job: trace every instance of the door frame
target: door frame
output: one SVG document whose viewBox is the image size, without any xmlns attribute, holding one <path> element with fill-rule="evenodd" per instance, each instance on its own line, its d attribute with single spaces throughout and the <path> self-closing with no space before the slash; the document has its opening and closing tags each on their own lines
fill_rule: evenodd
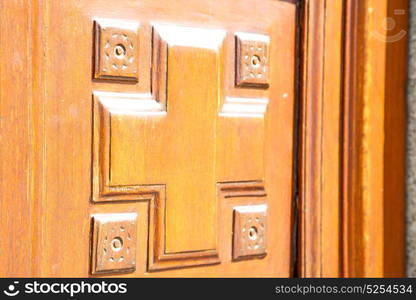
<svg viewBox="0 0 416 300">
<path fill-rule="evenodd" d="M 302 2 L 301 81 L 300 89 L 301 109 L 300 119 L 299 182 L 298 186 L 299 198 L 298 275 L 302 277 L 376 277 L 405 276 L 405 130 L 406 110 L 405 106 L 407 70 L 407 35 L 393 41 L 390 32 L 382 26 L 387 18 L 393 18 L 395 25 L 394 32 L 407 32 L 408 0 L 306 0 Z M 400 9 L 404 14 L 395 14 Z"/>
</svg>

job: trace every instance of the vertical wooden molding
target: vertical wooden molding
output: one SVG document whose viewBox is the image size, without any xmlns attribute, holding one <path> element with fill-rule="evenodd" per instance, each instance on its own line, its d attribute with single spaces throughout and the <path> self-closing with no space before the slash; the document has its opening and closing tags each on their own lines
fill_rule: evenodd
<svg viewBox="0 0 416 300">
<path fill-rule="evenodd" d="M 342 115 L 341 108 L 342 58 L 343 1 L 318 1 L 312 0 L 304 2 L 303 13 L 302 70 L 302 88 L 301 92 L 302 102 L 301 128 L 300 187 L 301 212 L 300 223 L 300 254 L 299 275 L 303 277 L 340 277 L 341 263 L 341 124 Z"/>
<path fill-rule="evenodd" d="M 299 275 L 305 277 L 343 276 L 352 277 L 385 276 L 404 276 L 404 182 L 406 51 L 407 1 L 377 0 L 346 0 L 342 5 L 333 1 L 319 1 L 309 0 L 304 2 L 302 56 L 302 96 L 300 171 L 300 230 Z M 387 17 L 391 27 L 385 26 Z"/>
<path fill-rule="evenodd" d="M 362 212 L 361 190 L 359 187 L 362 175 L 360 171 L 361 157 L 357 154 L 360 152 L 362 140 L 359 138 L 356 125 L 362 122 L 362 105 L 356 105 L 352 106 L 353 102 L 346 99 L 362 99 L 362 89 L 354 89 L 362 79 L 359 75 L 355 61 L 361 61 L 365 60 L 362 52 L 357 50 L 359 44 L 362 45 L 362 35 L 356 35 L 355 31 L 364 30 L 360 27 L 363 21 L 359 20 L 360 13 L 363 9 L 363 2 L 359 1 L 346 1 L 345 24 L 345 42 L 344 89 L 344 131 L 343 184 L 343 271 L 345 276 L 351 276 L 358 275 L 358 257 L 361 253 L 353 249 L 363 249 L 363 239 L 359 236 L 354 237 L 354 234 L 363 234 L 362 222 L 356 222 L 356 217 L 355 212 Z M 356 199 L 353 201 L 348 199 Z"/>
<path fill-rule="evenodd" d="M 343 275 L 347 277 L 371 277 L 404 276 L 404 186 L 405 106 L 406 40 L 404 36 L 395 40 L 396 33 L 384 26 L 387 17 L 394 18 L 397 32 L 406 29 L 407 1 L 377 0 L 347 0 L 345 8 L 345 24 L 344 113 L 343 176 Z M 397 9 L 401 9 L 406 14 L 393 16 Z"/>
<path fill-rule="evenodd" d="M 388 16 L 396 21 L 396 25 L 389 37 L 390 42 L 386 44 L 387 48 L 386 52 L 385 109 L 384 129 L 385 133 L 384 166 L 385 170 L 384 175 L 384 227 L 385 231 L 384 250 L 384 276 L 389 277 L 405 276 L 406 269 L 405 248 L 406 235 L 405 220 L 406 201 L 405 196 L 406 142 L 406 103 L 408 56 L 408 39 L 409 1 L 405 0 L 395 1 L 390 0 L 388 4 Z"/>
<path fill-rule="evenodd" d="M 342 49 L 343 9 L 343 1 L 327 1 L 325 11 L 325 50 L 324 77 L 322 119 L 322 168 L 323 172 L 322 179 L 322 237 L 322 262 L 321 277 L 339 277 L 341 269 L 341 183 L 341 140 L 342 98 L 341 100 L 342 91 L 341 87 L 342 81 Z"/>
<path fill-rule="evenodd" d="M 32 35 L 31 20 L 31 1 L 12 1 L 0 1 L 0 137 L 1 142 L 0 153 L 1 160 L 0 165 L 0 233 L 2 237 L 0 244 L 0 277 L 29 277 L 32 273 L 32 231 L 35 220 L 32 218 L 33 204 L 31 196 L 32 152 L 31 128 L 32 124 L 32 101 L 31 80 L 32 76 L 31 57 Z"/>
<path fill-rule="evenodd" d="M 300 181 L 300 203 L 301 207 L 300 218 L 300 231 L 299 272 L 301 277 L 320 277 L 322 272 L 322 254 L 321 249 L 322 237 L 321 233 L 322 183 L 322 100 L 323 91 L 324 39 L 325 1 L 308 0 L 304 2 L 303 15 L 302 70 L 302 88 L 301 95 L 302 101 L 301 122 Z"/>
</svg>

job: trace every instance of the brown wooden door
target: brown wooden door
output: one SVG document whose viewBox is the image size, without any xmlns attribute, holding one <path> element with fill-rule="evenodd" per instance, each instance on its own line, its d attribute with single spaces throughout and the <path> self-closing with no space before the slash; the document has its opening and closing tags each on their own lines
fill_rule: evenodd
<svg viewBox="0 0 416 300">
<path fill-rule="evenodd" d="M 403 276 L 405 268 L 404 241 L 404 163 L 406 55 L 407 0 L 225 0 L 221 1 L 205 0 L 66 0 L 0 0 L 0 248 L 0 275 L 4 277 L 31 276 L 292 276 L 312 277 L 367 276 Z M 393 18 L 394 29 L 382 25 Z"/>
<path fill-rule="evenodd" d="M 31 268 L 25 275 L 48 276 L 290 276 L 292 267 L 294 124 L 295 95 L 296 1 L 252 0 L 239 1 L 129 0 L 48 1 L 36 2 L 32 8 L 31 65 L 34 120 L 32 174 L 34 202 L 31 208 Z"/>
</svg>

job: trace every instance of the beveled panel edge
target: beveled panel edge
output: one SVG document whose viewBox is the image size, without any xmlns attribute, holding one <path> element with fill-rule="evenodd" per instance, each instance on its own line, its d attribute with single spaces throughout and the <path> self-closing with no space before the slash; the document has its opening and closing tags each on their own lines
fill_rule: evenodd
<svg viewBox="0 0 416 300">
<path fill-rule="evenodd" d="M 111 116 L 116 114 L 125 115 L 147 116 L 151 115 L 158 116 L 162 116 L 166 115 L 166 104 L 158 101 L 153 98 L 151 94 L 118 93 L 93 91 L 93 120 L 92 175 L 92 195 L 91 199 L 93 202 L 110 201 L 118 201 L 114 196 L 125 196 L 136 193 L 135 189 L 128 186 L 116 186 L 111 184 L 110 171 L 110 165 L 111 129 Z"/>
<path fill-rule="evenodd" d="M 253 118 L 263 118 L 267 110 L 267 107 L 269 102 L 269 98 L 257 98 L 235 97 L 229 97 L 225 97 L 225 101 L 222 106 L 220 113 L 219 111 L 219 116 L 224 117 L 230 117 Z"/>
<path fill-rule="evenodd" d="M 166 206 L 166 190 L 164 185 L 162 190 L 160 189 L 153 199 L 154 200 L 149 202 L 149 217 L 150 221 L 149 232 L 148 271 L 150 272 L 173 269 L 207 265 L 220 263 L 218 249 L 173 253 L 166 253 L 165 248 L 165 239 L 166 233 L 165 228 Z"/>
<path fill-rule="evenodd" d="M 147 202 L 149 206 L 148 211 L 149 222 L 148 235 L 147 271 L 149 272 L 205 265 L 216 264 L 220 263 L 219 254 L 217 249 L 187 252 L 173 253 L 165 254 L 165 216 L 166 194 L 166 185 L 136 185 L 134 186 L 125 186 L 121 189 L 116 188 L 112 190 L 111 194 L 107 195 L 106 202 L 115 201 L 135 201 L 139 202 L 143 201 Z"/>
<path fill-rule="evenodd" d="M 170 24 L 156 23 L 152 24 L 154 32 L 168 45 L 171 47 L 176 46 L 180 46 L 192 48 L 211 49 L 216 51 L 220 48 L 223 43 L 226 36 L 227 31 L 223 29 L 204 28 L 187 26 L 182 25 Z"/>
</svg>

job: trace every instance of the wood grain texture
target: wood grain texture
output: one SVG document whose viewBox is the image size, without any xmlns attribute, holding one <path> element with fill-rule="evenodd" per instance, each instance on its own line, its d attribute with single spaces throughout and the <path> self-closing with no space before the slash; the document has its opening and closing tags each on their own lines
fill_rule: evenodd
<svg viewBox="0 0 416 300">
<path fill-rule="evenodd" d="M 163 150 L 160 173 L 162 182 L 167 184 L 166 221 L 166 253 L 191 251 L 210 250 L 217 248 L 217 203 L 215 195 L 215 152 L 216 118 L 221 75 L 220 71 L 223 43 L 225 32 L 212 30 L 187 29 L 186 34 L 179 29 L 168 28 L 167 33 L 170 39 L 168 49 L 168 111 L 166 120 L 168 128 L 162 130 L 160 138 L 164 140 L 161 144 Z M 175 38 L 187 39 L 188 45 L 183 44 Z M 205 45 L 197 43 L 202 41 L 201 36 L 204 36 L 204 42 L 210 41 Z M 160 161 L 162 157 L 154 158 Z"/>
<path fill-rule="evenodd" d="M 341 56 L 342 6 L 339 1 L 312 1 L 304 2 L 303 13 L 302 69 L 302 77 L 301 96 L 302 102 L 300 142 L 300 203 L 299 268 L 300 277 L 339 277 L 340 263 L 340 181 L 340 142 L 341 134 L 340 130 L 341 106 Z"/>
<path fill-rule="evenodd" d="M 13 203 L 16 213 L 24 211 L 32 225 L 23 232 L 26 253 L 19 252 L 22 260 L 7 258 L 10 268 L 6 273 L 42 276 L 89 276 L 90 219 L 92 214 L 109 213 L 138 213 L 137 226 L 137 262 L 135 272 L 116 276 L 173 276 L 289 276 L 291 263 L 293 151 L 295 64 L 295 1 L 223 1 L 220 6 L 217 1 L 140 1 L 122 0 L 108 10 L 108 1 L 64 1 L 41 0 L 28 2 L 30 13 L 23 12 L 21 18 L 28 27 L 28 44 L 18 44 L 19 51 L 33 70 L 25 74 L 16 85 L 28 87 L 35 97 L 31 98 L 30 113 L 19 121 L 20 134 L 27 138 L 26 121 L 29 117 L 31 140 L 20 149 L 30 149 L 28 165 L 23 158 L 12 156 L 19 161 L 19 166 L 31 170 L 28 183 L 22 187 L 22 207 Z M 222 218 L 215 214 L 215 221 L 218 227 L 218 247 L 221 264 L 160 272 L 148 272 L 148 253 L 153 249 L 148 242 L 148 227 L 152 202 L 144 200 L 97 203 L 91 201 L 93 109 L 92 91 L 114 93 L 143 94 L 151 92 L 156 100 L 162 99 L 155 87 L 163 78 L 153 81 L 150 76 L 139 77 L 139 81 L 124 83 L 93 79 L 93 59 L 94 47 L 93 24 L 96 17 L 140 22 L 138 40 L 151 41 L 152 37 L 149 23 L 167 24 L 226 31 L 225 44 L 219 64 L 220 74 L 208 87 L 219 86 L 215 106 L 215 115 L 222 108 L 226 97 L 231 97 L 231 113 L 238 104 L 249 105 L 267 110 L 255 116 L 218 116 L 210 123 L 218 133 L 215 137 L 218 141 L 212 152 L 216 159 L 214 164 L 202 161 L 202 152 L 209 150 L 201 141 L 199 148 L 192 149 L 192 142 L 180 137 L 174 128 L 163 133 L 168 140 L 178 139 L 183 150 L 190 149 L 200 156 L 200 166 L 206 165 L 215 177 L 212 198 L 216 199 L 216 182 L 233 181 L 263 180 L 269 198 L 268 217 L 273 222 L 268 224 L 267 243 L 271 254 L 262 259 L 232 262 L 232 212 L 235 205 L 260 204 L 260 200 L 246 195 L 231 198 L 218 205 Z M 235 62 L 234 35 L 236 31 L 252 32 L 270 36 L 269 90 L 235 88 Z M 200 86 L 182 85 L 178 76 L 170 78 L 172 97 L 187 100 L 176 108 L 190 117 L 197 129 L 199 118 L 195 113 L 198 103 L 192 103 L 190 96 L 203 94 L 204 72 L 214 69 L 212 53 L 197 53 L 175 45 L 170 51 L 171 67 L 177 72 L 181 71 L 187 81 L 197 81 Z M 197 226 L 190 226 L 191 220 L 175 220 L 176 211 L 169 227 L 173 236 L 183 237 L 185 227 L 192 240 L 182 243 L 175 239 L 170 241 L 171 252 L 187 248 L 212 248 L 212 240 L 204 240 L 196 234 L 202 230 Z M 129 155 L 139 164 L 140 148 L 135 148 L 133 155 L 126 152 L 125 146 L 138 142 L 132 139 L 127 143 L 120 137 L 133 135 L 124 124 L 128 117 L 113 118 L 113 129 L 121 134 L 113 141 L 117 152 Z M 114 184 L 125 183 L 144 175 L 137 175 L 134 165 L 124 165 L 126 171 L 115 169 Z M 145 49 L 138 59 L 139 74 L 147 73 L 154 59 L 164 59 Z M 2 89 L 2 104 L 7 102 L 7 109 L 12 108 L 12 93 L 20 94 L 19 99 L 25 99 L 25 89 L 13 91 L 8 80 L 7 93 Z M 165 172 L 157 159 L 154 171 L 179 181 L 188 189 L 186 177 L 179 175 L 175 179 L 174 164 L 170 162 L 172 172 Z M 21 221 L 15 214 L 6 233 L 11 233 Z M 145 180 L 140 182 L 159 184 L 172 181 L 159 176 L 159 180 Z M 189 206 L 198 203 L 196 197 L 185 198 Z M 170 208 L 182 213 L 187 211 L 174 203 Z M 2 58 L 13 49 L 1 47 Z M 252 14 L 253 6 L 266 14 Z M 161 135 L 151 135 L 149 142 L 158 140 Z M 175 146 L 165 153 L 172 159 Z M 209 137 L 194 135 L 198 142 Z M 174 119 L 178 124 L 186 121 L 178 116 Z M 120 159 L 113 156 L 113 163 L 120 163 Z M 25 197 L 31 198 L 28 210 Z M 255 99 L 268 99 L 266 104 Z M 15 177 L 21 178 L 20 168 Z M 11 176 L 11 181 L 22 183 Z M 183 151 L 182 162 L 187 159 Z"/>
<path fill-rule="evenodd" d="M 341 144 L 341 124 L 342 114 L 341 105 L 342 51 L 342 39 L 343 25 L 342 20 L 343 6 L 341 1 L 305 1 L 303 8 L 303 14 L 302 71 L 301 100 L 302 98 L 300 165 L 300 203 L 301 207 L 300 216 L 299 264 L 298 268 L 300 276 L 307 277 L 340 277 L 341 243 L 341 224 L 340 220 L 341 200 L 341 158 L 340 154 Z"/>
<path fill-rule="evenodd" d="M 32 232 L 35 220 L 33 213 L 34 204 L 31 193 L 32 185 L 32 132 L 32 87 L 30 83 L 32 74 L 31 55 L 32 38 L 30 29 L 32 11 L 28 2 L 14 1 L 0 1 L 0 8 L 0 113 L 0 176 L 1 180 L 0 187 L 0 233 L 3 238 L 0 243 L 0 250 L 2 254 L 0 258 L 0 277 L 21 277 L 33 275 L 32 267 L 35 263 L 32 259 Z"/>
<path fill-rule="evenodd" d="M 341 274 L 341 216 L 341 149 L 342 129 L 341 125 L 342 113 L 342 51 L 343 15 L 343 1 L 327 1 L 326 6 L 325 33 L 325 58 L 324 71 L 325 81 L 323 93 L 323 102 L 322 113 L 323 119 L 322 130 L 323 134 L 322 147 L 322 167 L 324 172 L 322 180 L 322 234 L 324 238 L 322 241 L 322 250 L 323 256 L 321 277 L 339 277 Z"/>
<path fill-rule="evenodd" d="M 221 1 L 149 1 L 120 0 L 108 10 L 108 1 L 61 1 L 45 0 L 18 2 L 0 1 L 0 98 L 1 166 L 0 232 L 5 238 L 0 243 L 1 276 L 88 276 L 90 272 L 90 244 L 91 216 L 97 214 L 138 213 L 136 269 L 133 273 L 110 276 L 148 277 L 289 276 L 291 265 L 293 157 L 295 90 L 296 1 Z M 302 109 L 300 144 L 300 209 L 299 274 L 306 277 L 331 276 L 402 276 L 404 272 L 404 110 L 406 38 L 386 41 L 407 30 L 407 0 L 347 0 L 343 8 L 340 1 L 304 1 L 301 83 Z M 175 129 L 155 130 L 163 121 L 159 118 L 136 119 L 130 115 L 115 113 L 112 122 L 114 152 L 108 158 L 115 170 L 108 179 L 107 190 L 94 190 L 94 144 L 93 127 L 97 101 L 92 101 L 93 90 L 108 94 L 138 95 L 159 105 L 158 112 L 177 112 L 173 120 L 180 128 L 193 126 L 182 135 Z M 97 17 L 139 22 L 138 40 L 153 47 L 139 47 L 138 66 L 139 82 L 106 81 L 94 79 L 94 21 Z M 270 36 L 269 89 L 235 86 L 235 32 L 246 32 Z M 260 259 L 232 261 L 233 208 L 240 206 L 263 205 L 267 201 L 267 256 Z M 200 51 L 193 40 L 185 47 L 176 44 L 171 50 L 150 24 L 226 31 L 221 50 Z M 216 87 L 219 92 L 205 116 L 209 130 L 199 123 L 203 104 L 194 102 L 212 93 Z M 165 245 L 164 205 L 174 213 L 169 216 L 169 245 Z M 200 174 L 194 178 L 182 176 L 173 161 L 178 153 L 181 169 Z M 177 76 L 163 76 L 168 55 Z M 383 19 L 393 17 L 396 26 L 390 30 L 383 28 Z M 213 184 L 194 187 L 207 173 Z M 198 202 L 200 187 L 207 191 L 207 201 Z M 199 173 L 186 160 L 194 154 L 196 158 Z M 209 240 L 198 234 L 208 228 L 211 223 Z M 166 84 L 171 86 L 172 103 L 167 100 Z M 179 183 L 173 191 L 165 191 L 169 182 Z M 143 160 L 145 149 L 154 155 L 150 161 Z M 201 254 L 206 259 L 203 266 L 190 268 L 200 262 Z M 192 255 L 184 253 L 186 249 L 203 250 Z M 193 196 L 180 201 L 184 190 Z M 211 85 L 206 83 L 206 73 L 220 75 L 208 78 Z M 181 100 L 180 106 L 173 107 L 175 98 Z M 210 215 L 203 212 L 215 208 L 217 212 Z M 215 146 L 205 142 L 214 136 Z M 253 7 L 264 13 L 253 15 Z M 193 134 L 193 130 L 208 133 L 204 135 Z M 198 208 L 190 215 L 190 206 Z"/>
<path fill-rule="evenodd" d="M 387 9 L 387 17 L 394 19 L 396 26 L 388 34 L 389 42 L 386 46 L 386 63 L 385 94 L 385 125 L 384 166 L 385 170 L 383 178 L 385 195 L 384 200 L 385 211 L 384 216 L 384 277 L 403 277 L 406 273 L 405 242 L 406 237 L 405 218 L 406 203 L 405 192 L 406 146 L 405 142 L 406 136 L 406 120 L 407 116 L 406 105 L 406 93 L 408 61 L 408 50 L 409 12 L 409 1 L 389 1 Z"/>
<path fill-rule="evenodd" d="M 406 46 L 406 37 L 395 39 L 396 34 L 407 30 L 407 1 L 358 1 L 350 0 L 346 6 L 344 106 L 343 186 L 343 258 L 343 275 L 350 277 L 385 277 L 394 276 L 399 277 L 404 275 L 404 180 L 405 118 Z M 383 26 L 386 19 L 394 16 L 395 25 L 394 32 Z M 404 14 L 394 15 L 396 10 L 402 10 Z"/>
<path fill-rule="evenodd" d="M 353 277 L 372 276 L 403 276 L 404 261 L 404 221 L 403 216 L 404 194 L 404 128 L 405 112 L 404 107 L 406 38 L 402 35 L 406 30 L 406 1 L 345 1 L 345 6 L 336 1 L 306 1 L 304 6 L 303 81 L 302 91 L 303 95 L 301 169 L 301 194 L 300 275 L 305 276 L 349 276 Z M 382 28 L 386 18 L 391 17 L 398 11 L 404 12 L 394 16 L 394 28 Z M 343 91 L 342 104 L 340 96 Z M 339 122 L 343 119 L 342 128 Z"/>
<path fill-rule="evenodd" d="M 220 6 L 214 1 L 143 1 L 121 0 L 108 11 L 108 1 L 64 1 L 41 0 L 28 2 L 1 1 L 0 46 L 1 209 L 0 231 L 5 238 L 0 243 L 1 253 L 14 253 L 0 258 L 2 276 L 89 276 L 90 215 L 105 213 L 138 213 L 136 271 L 126 276 L 290 276 L 292 222 L 293 138 L 294 113 L 296 1 L 223 1 Z M 301 193 L 300 276 L 402 276 L 404 272 L 404 101 L 406 38 L 391 40 L 407 29 L 406 0 L 347 0 L 344 8 L 339 1 L 308 0 L 304 5 L 302 56 L 302 113 L 300 171 Z M 155 134 L 137 129 L 155 126 L 163 121 L 149 118 L 146 122 L 116 113 L 112 121 L 114 151 L 109 158 L 114 168 L 107 195 L 95 194 L 107 201 L 94 204 L 90 199 L 93 193 L 91 184 L 93 144 L 93 91 L 139 95 L 161 105 L 160 111 L 168 111 L 165 84 L 173 86 L 172 97 L 184 100 L 174 121 L 183 128 L 191 124 L 202 131 L 193 97 L 206 94 L 201 86 L 220 90 L 218 100 L 206 121 L 215 132 L 215 148 L 203 142 L 211 135 L 197 136 L 189 143 L 173 129 Z M 156 47 L 139 47 L 138 67 L 139 81 L 126 83 L 93 80 L 94 22 L 96 17 L 140 22 L 137 39 Z M 233 207 L 263 204 L 266 190 L 268 206 L 267 257 L 255 260 L 232 262 Z M 251 32 L 270 36 L 269 89 L 235 88 L 235 32 Z M 206 207 L 201 206 L 195 217 L 208 217 L 195 227 L 195 219 L 184 217 L 200 192 L 188 188 L 191 182 L 176 172 L 173 159 L 177 154 L 176 148 L 183 148 L 179 162 L 188 167 L 186 154 L 197 152 L 199 166 L 212 176 L 210 199 L 217 199 L 218 214 L 202 214 Z M 217 53 L 177 45 L 169 49 L 158 34 L 151 30 L 150 22 L 226 31 L 223 48 Z M 219 251 L 205 250 L 216 265 L 178 270 L 170 257 L 183 254 L 185 249 L 212 248 L 215 243 Z M 166 198 L 165 183 L 180 181 L 175 194 L 185 189 L 194 194 L 185 201 L 162 202 Z M 142 145 L 161 142 L 162 136 L 176 146 L 165 153 L 165 148 L 152 149 L 155 158 L 145 164 Z M 160 212 L 165 204 L 175 213 L 169 218 L 170 253 L 165 252 L 164 236 L 164 217 Z M 217 226 L 216 238 L 206 240 L 199 236 L 203 223 Z M 164 73 L 165 60 L 169 56 L 176 74 L 183 71 L 182 77 L 156 76 Z M 211 78 L 212 86 L 206 85 L 203 75 L 219 68 L 218 78 Z M 382 27 L 385 17 L 394 18 L 396 27 L 390 30 Z M 174 269 L 162 272 L 147 272 L 153 268 L 159 269 L 158 262 Z M 119 187 L 126 183 L 155 185 L 137 185 L 128 193 Z M 342 113 L 340 103 L 342 63 L 344 67 L 342 87 L 344 91 Z M 343 145 L 339 144 L 341 111 L 343 116 Z M 197 254 L 181 266 L 192 266 L 201 254 Z M 247 189 L 247 185 L 261 182 L 261 189 Z M 252 15 L 253 6 L 266 13 Z M 200 154 L 209 151 L 216 162 Z M 162 161 L 169 162 L 170 171 L 162 166 Z M 231 196 L 221 190 L 225 183 Z M 340 185 L 342 185 L 342 208 L 340 202 Z M 343 8 L 345 23 L 340 22 Z M 233 184 L 245 186 L 241 191 Z M 199 84 L 186 86 L 185 81 Z"/>
<path fill-rule="evenodd" d="M 322 104 L 324 55 L 324 41 L 325 1 L 312 1 L 303 3 L 302 21 L 304 25 L 301 48 L 302 58 L 302 78 L 301 97 L 302 101 L 301 114 L 299 165 L 299 190 L 300 204 L 299 227 L 299 272 L 301 277 L 320 277 L 322 256 L 321 246 L 322 242 L 321 226 L 322 186 L 322 129 Z"/>
</svg>

